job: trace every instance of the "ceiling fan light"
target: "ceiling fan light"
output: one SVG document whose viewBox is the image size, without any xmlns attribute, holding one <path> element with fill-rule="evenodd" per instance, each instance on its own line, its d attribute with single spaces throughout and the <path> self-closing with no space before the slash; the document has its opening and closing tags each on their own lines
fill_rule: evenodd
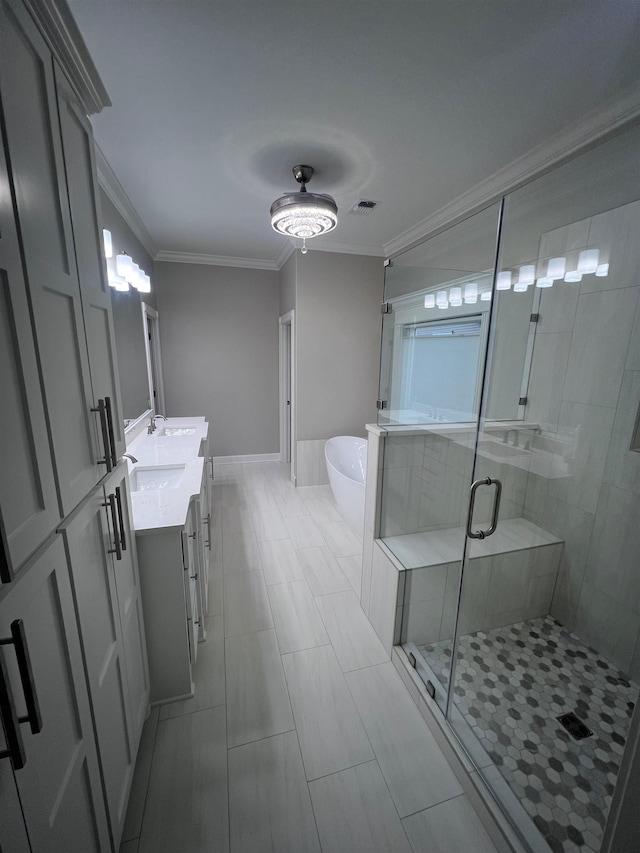
<svg viewBox="0 0 640 853">
<path fill-rule="evenodd" d="M 293 170 L 294 176 L 302 186 L 299 192 L 285 194 L 272 203 L 270 210 L 271 224 L 273 229 L 282 235 L 305 240 L 328 233 L 337 227 L 337 206 L 335 201 L 330 195 L 308 192 L 305 185 L 314 173 L 310 166 L 296 166 Z"/>
</svg>

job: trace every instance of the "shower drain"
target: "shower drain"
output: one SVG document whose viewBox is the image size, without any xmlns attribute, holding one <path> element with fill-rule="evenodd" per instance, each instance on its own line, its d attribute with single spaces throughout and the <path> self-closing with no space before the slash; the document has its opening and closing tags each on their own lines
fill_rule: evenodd
<svg viewBox="0 0 640 853">
<path fill-rule="evenodd" d="M 561 724 L 575 740 L 581 740 L 593 735 L 593 731 L 589 729 L 583 721 L 578 718 L 576 714 L 572 712 L 568 712 L 559 716 L 556 718 Z"/>
</svg>

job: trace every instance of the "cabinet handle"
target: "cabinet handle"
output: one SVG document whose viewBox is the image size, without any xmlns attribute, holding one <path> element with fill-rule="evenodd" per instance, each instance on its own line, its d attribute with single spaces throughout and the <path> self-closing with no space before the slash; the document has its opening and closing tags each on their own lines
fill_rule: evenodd
<svg viewBox="0 0 640 853">
<path fill-rule="evenodd" d="M 120 532 L 120 542 L 122 551 L 126 551 L 127 547 L 122 502 L 121 487 L 116 487 L 115 494 L 117 505 L 118 516 Z"/>
<path fill-rule="evenodd" d="M 105 396 L 104 400 L 109 440 L 109 450 L 111 457 L 112 467 L 116 466 L 117 462 L 114 427 L 113 426 L 113 419 L 111 401 L 110 397 Z"/>
<path fill-rule="evenodd" d="M 122 559 L 122 554 L 120 538 L 118 530 L 116 500 L 115 496 L 112 492 L 107 498 L 107 502 L 102 504 L 102 506 L 111 508 L 110 509 L 113 527 L 114 541 L 115 547 L 108 549 L 107 553 L 115 553 L 117 561 Z"/>
<path fill-rule="evenodd" d="M 191 579 L 197 580 L 198 576 L 198 573 L 195 574 L 190 576 Z"/>
<path fill-rule="evenodd" d="M 11 623 L 11 638 L 0 639 L 0 645 L 14 644 L 16 656 L 27 709 L 27 715 L 18 719 L 19 723 L 30 722 L 32 734 L 38 734 L 42 728 L 42 720 L 34 680 L 23 620 L 18 618 Z"/>
<path fill-rule="evenodd" d="M 0 539 L 0 582 L 4 584 L 9 583 L 13 580 L 13 573 L 10 567 L 7 555 L 5 544 Z"/>
<path fill-rule="evenodd" d="M 193 531 L 195 532 L 188 534 L 188 537 L 194 539 L 195 541 L 197 534 L 197 532 Z"/>
<path fill-rule="evenodd" d="M 15 709 L 15 704 L 3 655 L 0 653 L 0 714 L 7 744 L 7 749 L 0 751 L 0 758 L 10 757 L 14 770 L 22 769 L 25 765 L 27 759 Z"/>
<path fill-rule="evenodd" d="M 98 464 L 105 464 L 107 468 L 107 472 L 110 472 L 113 468 L 109 435 L 106 409 L 104 400 L 99 399 L 97 407 L 92 408 L 91 411 L 99 414 L 100 423 L 105 457 L 106 458 L 98 460 Z"/>
<path fill-rule="evenodd" d="M 215 480 L 214 471 L 214 467 L 213 456 L 209 457 L 211 476 L 211 480 Z"/>
<path fill-rule="evenodd" d="M 13 695 L 4 659 L 4 655 L 0 655 L 0 712 L 3 722 L 8 749 L 0 753 L 0 757 L 10 757 L 15 770 L 20 769 L 27 763 L 19 724 L 29 722 L 32 734 L 38 734 L 42 729 L 42 721 L 23 621 L 18 619 L 11 622 L 11 637 L 0 639 L 0 645 L 14 645 L 18 667 L 24 695 L 27 712 L 25 716 L 17 717 Z"/>
<path fill-rule="evenodd" d="M 209 551 L 211 551 L 211 513 L 209 512 L 206 517 L 201 520 L 207 523 L 207 528 L 208 538 L 205 543 L 205 544 Z"/>
</svg>

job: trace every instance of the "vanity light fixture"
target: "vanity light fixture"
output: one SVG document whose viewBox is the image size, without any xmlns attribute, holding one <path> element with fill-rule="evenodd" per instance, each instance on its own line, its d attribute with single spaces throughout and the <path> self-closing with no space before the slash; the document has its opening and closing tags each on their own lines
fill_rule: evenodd
<svg viewBox="0 0 640 853">
<path fill-rule="evenodd" d="M 424 305 L 425 308 L 436 308 L 436 297 L 434 293 L 425 294 Z"/>
<path fill-rule="evenodd" d="M 554 280 L 564 279 L 566 269 L 566 259 L 563 257 L 550 258 L 547 265 L 547 278 Z"/>
<path fill-rule="evenodd" d="M 564 275 L 564 281 L 569 283 L 578 282 L 582 281 L 583 274 L 577 270 L 569 271 Z"/>
<path fill-rule="evenodd" d="M 598 267 L 599 255 L 599 251 L 596 249 L 588 249 L 580 252 L 579 255 L 577 268 L 580 273 L 587 274 L 591 274 L 596 273 Z"/>
<path fill-rule="evenodd" d="M 127 281 L 131 281 L 133 276 L 133 262 L 131 256 L 124 252 L 116 256 L 116 271 L 118 275 L 124 277 Z"/>
<path fill-rule="evenodd" d="M 302 239 L 303 245 L 301 250 L 304 255 L 307 251 L 306 240 L 332 231 L 337 225 L 337 206 L 335 201 L 330 195 L 307 192 L 306 185 L 312 177 L 314 169 L 307 165 L 295 165 L 292 170 L 295 178 L 302 186 L 299 192 L 286 194 L 274 201 L 270 208 L 271 224 L 274 230 L 286 236 Z"/>
<path fill-rule="evenodd" d="M 548 288 L 553 286 L 554 280 L 553 278 L 547 276 L 545 277 L 541 277 L 537 280 L 536 285 L 539 288 Z"/>
<path fill-rule="evenodd" d="M 518 292 L 522 292 L 529 286 L 535 283 L 535 264 L 526 264 L 519 267 L 519 275 L 517 284 L 524 287 L 522 288 L 518 287 Z M 514 291 L 516 288 L 514 285 Z"/>
<path fill-rule="evenodd" d="M 477 283 L 473 282 L 465 284 L 464 291 L 464 302 L 467 304 L 476 304 L 478 296 L 478 288 Z"/>
<path fill-rule="evenodd" d="M 608 276 L 609 270 L 609 263 L 604 263 L 598 265 L 595 272 L 596 277 L 604 277 Z"/>
<path fill-rule="evenodd" d="M 436 304 L 439 309 L 448 309 L 448 294 L 446 290 L 442 290 L 437 292 L 436 300 Z"/>
<path fill-rule="evenodd" d="M 487 290 L 483 292 L 482 292 L 480 297 L 481 301 L 490 301 L 492 297 L 492 295 L 491 290 Z"/>
<path fill-rule="evenodd" d="M 461 287 L 452 287 L 449 291 L 449 304 L 453 307 L 458 307 L 462 306 L 463 302 L 462 297 L 462 291 Z"/>
<path fill-rule="evenodd" d="M 512 277 L 510 271 L 502 271 L 498 273 L 496 281 L 496 290 L 509 290 L 511 287 L 511 281 Z"/>
<path fill-rule="evenodd" d="M 108 229 L 103 229 L 103 242 L 104 246 L 105 258 L 108 259 L 112 258 L 113 253 L 112 244 L 112 238 L 111 233 Z"/>
<path fill-rule="evenodd" d="M 150 293 L 151 290 L 150 277 L 148 274 L 143 274 L 142 279 L 138 286 L 138 291 L 142 293 Z"/>
<path fill-rule="evenodd" d="M 125 278 L 116 274 L 109 275 L 109 285 L 115 288 L 115 290 L 124 292 L 129 290 L 129 284 Z"/>
</svg>

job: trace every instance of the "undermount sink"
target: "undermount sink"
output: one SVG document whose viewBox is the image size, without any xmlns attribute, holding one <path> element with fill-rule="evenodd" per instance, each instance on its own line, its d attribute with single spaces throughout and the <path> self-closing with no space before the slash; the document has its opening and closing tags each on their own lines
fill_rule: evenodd
<svg viewBox="0 0 640 853">
<path fill-rule="evenodd" d="M 157 434 L 160 436 L 181 436 L 195 434 L 197 427 L 195 426 L 188 425 L 186 426 L 166 426 L 159 430 Z"/>
<path fill-rule="evenodd" d="M 164 490 L 177 488 L 180 484 L 185 470 L 185 464 L 175 464 L 177 465 L 157 466 L 140 466 L 134 469 L 130 478 L 131 491 L 134 492 Z"/>
</svg>

